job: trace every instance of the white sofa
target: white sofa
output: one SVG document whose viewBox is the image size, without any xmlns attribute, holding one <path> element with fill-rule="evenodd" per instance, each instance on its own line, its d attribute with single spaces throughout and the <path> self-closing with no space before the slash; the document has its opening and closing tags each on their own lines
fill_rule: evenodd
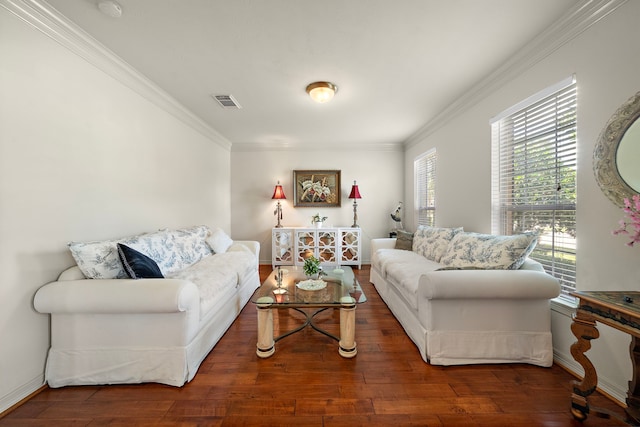
<svg viewBox="0 0 640 427">
<path fill-rule="evenodd" d="M 51 346 L 47 357 L 45 377 L 49 386 L 154 382 L 180 386 L 191 380 L 204 359 L 235 319 L 260 283 L 258 271 L 259 243 L 251 241 L 232 241 L 220 228 L 212 232 L 205 226 L 176 230 L 166 230 L 103 242 L 71 243 L 70 248 L 78 265 L 65 270 L 57 280 L 40 288 L 35 295 L 34 304 L 37 311 L 51 314 Z M 122 243 L 148 256 L 156 262 L 164 278 L 124 278 L 124 267 L 118 258 L 117 243 Z"/>
<path fill-rule="evenodd" d="M 522 259 L 510 266 L 516 270 L 500 269 L 495 265 L 486 270 L 469 258 L 471 251 L 460 246 L 452 248 L 455 238 L 450 235 L 448 239 L 419 239 L 419 235 L 429 228 L 420 227 L 409 250 L 395 249 L 396 238 L 371 239 L 372 261 L 370 279 L 385 302 L 417 347 L 424 361 L 437 365 L 450 365 L 500 363 L 526 363 L 547 367 L 553 364 L 553 353 L 550 323 L 550 299 L 557 297 L 560 291 L 559 282 L 545 272 L 541 264 L 526 257 L 532 248 L 522 252 Z M 447 250 L 454 252 L 457 247 L 458 254 L 463 253 L 466 261 L 456 261 L 462 266 L 456 267 L 450 256 L 444 265 Z M 486 246 L 481 256 L 482 250 L 476 252 L 477 258 L 482 258 L 486 253 Z M 440 247 L 435 250 L 429 243 Z M 430 229 L 451 231 L 456 229 Z"/>
</svg>

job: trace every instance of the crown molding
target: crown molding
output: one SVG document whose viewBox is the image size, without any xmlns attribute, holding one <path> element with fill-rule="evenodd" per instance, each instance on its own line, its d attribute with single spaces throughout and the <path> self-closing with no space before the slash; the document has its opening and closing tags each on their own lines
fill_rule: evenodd
<svg viewBox="0 0 640 427">
<path fill-rule="evenodd" d="M 132 90 L 225 149 L 230 150 L 232 143 L 198 117 L 191 112 L 174 98 L 76 25 L 65 17 L 43 0 L 0 0 L 0 5 L 24 21 Z"/>
<path fill-rule="evenodd" d="M 278 151 L 303 152 L 316 151 L 367 152 L 381 151 L 390 152 L 396 151 L 400 152 L 404 152 L 404 147 L 401 143 L 368 144 L 364 143 L 358 144 L 349 144 L 348 146 L 337 144 L 324 144 L 319 148 L 311 148 L 307 145 L 299 143 L 233 143 L 231 150 L 233 152 L 248 152 L 271 151 Z"/>
<path fill-rule="evenodd" d="M 533 39 L 508 60 L 462 95 L 407 139 L 404 143 L 406 148 L 412 147 L 460 114 L 478 103 L 507 82 L 513 79 L 575 38 L 590 27 L 628 1 L 629 0 L 590 0 L 583 2 L 579 2 L 562 17 Z"/>
</svg>

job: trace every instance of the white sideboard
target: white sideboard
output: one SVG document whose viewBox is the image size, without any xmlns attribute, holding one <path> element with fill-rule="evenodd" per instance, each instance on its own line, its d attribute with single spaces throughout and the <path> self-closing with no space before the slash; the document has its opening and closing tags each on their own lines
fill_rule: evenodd
<svg viewBox="0 0 640 427">
<path fill-rule="evenodd" d="M 272 264 L 274 268 L 279 265 L 303 265 L 306 258 L 311 255 L 321 260 L 322 263 L 329 266 L 346 265 L 361 267 L 361 232 L 360 228 L 347 227 L 329 228 L 299 227 L 272 228 Z"/>
</svg>

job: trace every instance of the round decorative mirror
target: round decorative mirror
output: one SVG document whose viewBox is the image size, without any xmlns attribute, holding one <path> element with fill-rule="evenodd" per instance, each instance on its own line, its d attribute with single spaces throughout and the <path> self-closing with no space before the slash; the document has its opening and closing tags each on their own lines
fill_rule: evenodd
<svg viewBox="0 0 640 427">
<path fill-rule="evenodd" d="M 620 207 L 624 206 L 623 199 L 640 193 L 640 119 L 640 92 L 638 92 L 620 107 L 610 119 L 601 133 L 595 148 L 593 158 L 593 165 L 596 181 L 606 196 L 615 204 Z"/>
</svg>

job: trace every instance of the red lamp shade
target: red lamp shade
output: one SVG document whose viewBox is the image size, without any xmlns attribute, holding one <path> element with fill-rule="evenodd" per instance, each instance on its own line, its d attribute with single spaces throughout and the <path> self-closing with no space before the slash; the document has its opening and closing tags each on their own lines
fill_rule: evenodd
<svg viewBox="0 0 640 427">
<path fill-rule="evenodd" d="M 286 199 L 282 186 L 278 183 L 275 187 L 274 189 L 274 193 L 273 194 L 272 199 Z"/>
<path fill-rule="evenodd" d="M 361 199 L 361 196 L 359 192 L 358 186 L 356 185 L 356 181 L 354 181 L 354 183 L 352 186 L 351 192 L 349 196 L 350 199 Z"/>
</svg>

